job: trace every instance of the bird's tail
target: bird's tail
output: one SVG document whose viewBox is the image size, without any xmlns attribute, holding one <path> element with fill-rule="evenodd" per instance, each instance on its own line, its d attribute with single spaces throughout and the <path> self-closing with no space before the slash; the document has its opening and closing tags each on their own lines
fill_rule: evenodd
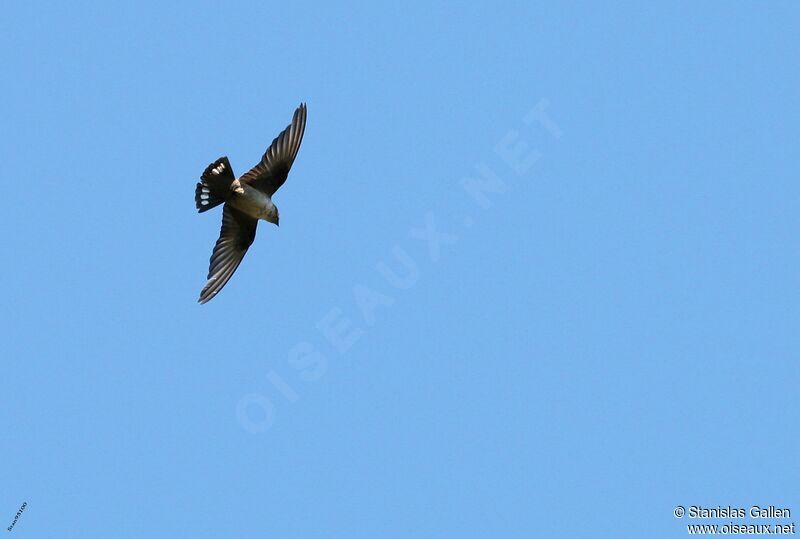
<svg viewBox="0 0 800 539">
<path fill-rule="evenodd" d="M 205 170 L 196 186 L 195 195 L 196 208 L 200 213 L 204 212 L 224 203 L 231 184 L 235 179 L 233 172 L 227 157 L 222 157 L 209 165 Z"/>
</svg>

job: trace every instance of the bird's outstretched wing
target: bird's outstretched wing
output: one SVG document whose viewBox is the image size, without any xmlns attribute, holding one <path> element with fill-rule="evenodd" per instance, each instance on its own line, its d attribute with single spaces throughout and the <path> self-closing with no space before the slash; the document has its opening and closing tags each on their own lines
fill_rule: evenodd
<svg viewBox="0 0 800 539">
<path fill-rule="evenodd" d="M 284 183 L 302 142 L 306 121 L 306 106 L 303 102 L 295 111 L 291 124 L 275 138 L 263 156 L 261 161 L 238 180 L 242 183 L 246 183 L 259 190 L 266 193 L 271 197 Z"/>
<path fill-rule="evenodd" d="M 200 295 L 198 302 L 202 304 L 208 302 L 224 287 L 240 264 L 249 247 L 253 242 L 256 234 L 257 220 L 250 217 L 226 203 L 223 208 L 223 215 L 220 236 L 216 243 L 210 259 L 208 279 Z"/>
</svg>

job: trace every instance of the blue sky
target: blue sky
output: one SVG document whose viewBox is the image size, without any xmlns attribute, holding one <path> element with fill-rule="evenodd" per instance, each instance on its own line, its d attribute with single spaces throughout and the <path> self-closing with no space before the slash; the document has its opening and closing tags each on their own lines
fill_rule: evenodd
<svg viewBox="0 0 800 539">
<path fill-rule="evenodd" d="M 1 144 L 6 203 L 0 218 L 5 232 L 0 459 L 0 524 L 7 528 L 24 501 L 28 504 L 11 533 L 19 538 L 74 537 L 680 537 L 687 532 L 673 507 L 783 505 L 799 514 L 798 298 L 798 29 L 800 10 L 794 3 L 518 3 L 433 6 L 426 2 L 340 6 L 312 2 L 18 3 L 6 7 L 0 51 L 4 73 Z M 209 305 L 196 305 L 220 225 L 220 211 L 196 215 L 192 190 L 205 165 L 226 154 L 239 175 L 255 164 L 301 100 L 309 103 L 306 136 L 288 181 L 276 196 L 282 227 L 261 223 L 255 243 L 229 285 Z"/>
</svg>

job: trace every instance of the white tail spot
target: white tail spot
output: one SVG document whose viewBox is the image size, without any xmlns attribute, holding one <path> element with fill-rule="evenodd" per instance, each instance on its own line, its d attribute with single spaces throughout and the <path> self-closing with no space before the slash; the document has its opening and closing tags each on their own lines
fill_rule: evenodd
<svg viewBox="0 0 800 539">
<path fill-rule="evenodd" d="M 208 188 L 204 187 L 201 189 L 202 193 L 208 193 L 210 192 Z"/>
<path fill-rule="evenodd" d="M 209 195 L 204 193 L 200 195 L 200 196 L 202 200 L 208 200 L 209 196 Z"/>
<path fill-rule="evenodd" d="M 209 203 L 209 201 L 207 200 L 202 200 L 201 203 L 203 205 L 208 205 Z"/>
</svg>

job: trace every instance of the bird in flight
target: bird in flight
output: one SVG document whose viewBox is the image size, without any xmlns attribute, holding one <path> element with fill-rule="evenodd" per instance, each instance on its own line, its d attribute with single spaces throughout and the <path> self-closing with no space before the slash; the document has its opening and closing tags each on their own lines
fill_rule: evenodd
<svg viewBox="0 0 800 539">
<path fill-rule="evenodd" d="M 197 209 L 200 214 L 223 203 L 222 225 L 219 238 L 214 247 L 210 260 L 207 281 L 197 302 L 204 304 L 216 296 L 229 280 L 238 267 L 255 237 L 257 225 L 259 218 L 279 226 L 279 212 L 272 199 L 275 192 L 284 184 L 301 144 L 306 123 L 306 106 L 303 102 L 295 111 L 290 125 L 274 139 L 258 164 L 236 180 L 227 157 L 221 157 L 207 167 L 196 186 L 195 199 Z"/>
</svg>

